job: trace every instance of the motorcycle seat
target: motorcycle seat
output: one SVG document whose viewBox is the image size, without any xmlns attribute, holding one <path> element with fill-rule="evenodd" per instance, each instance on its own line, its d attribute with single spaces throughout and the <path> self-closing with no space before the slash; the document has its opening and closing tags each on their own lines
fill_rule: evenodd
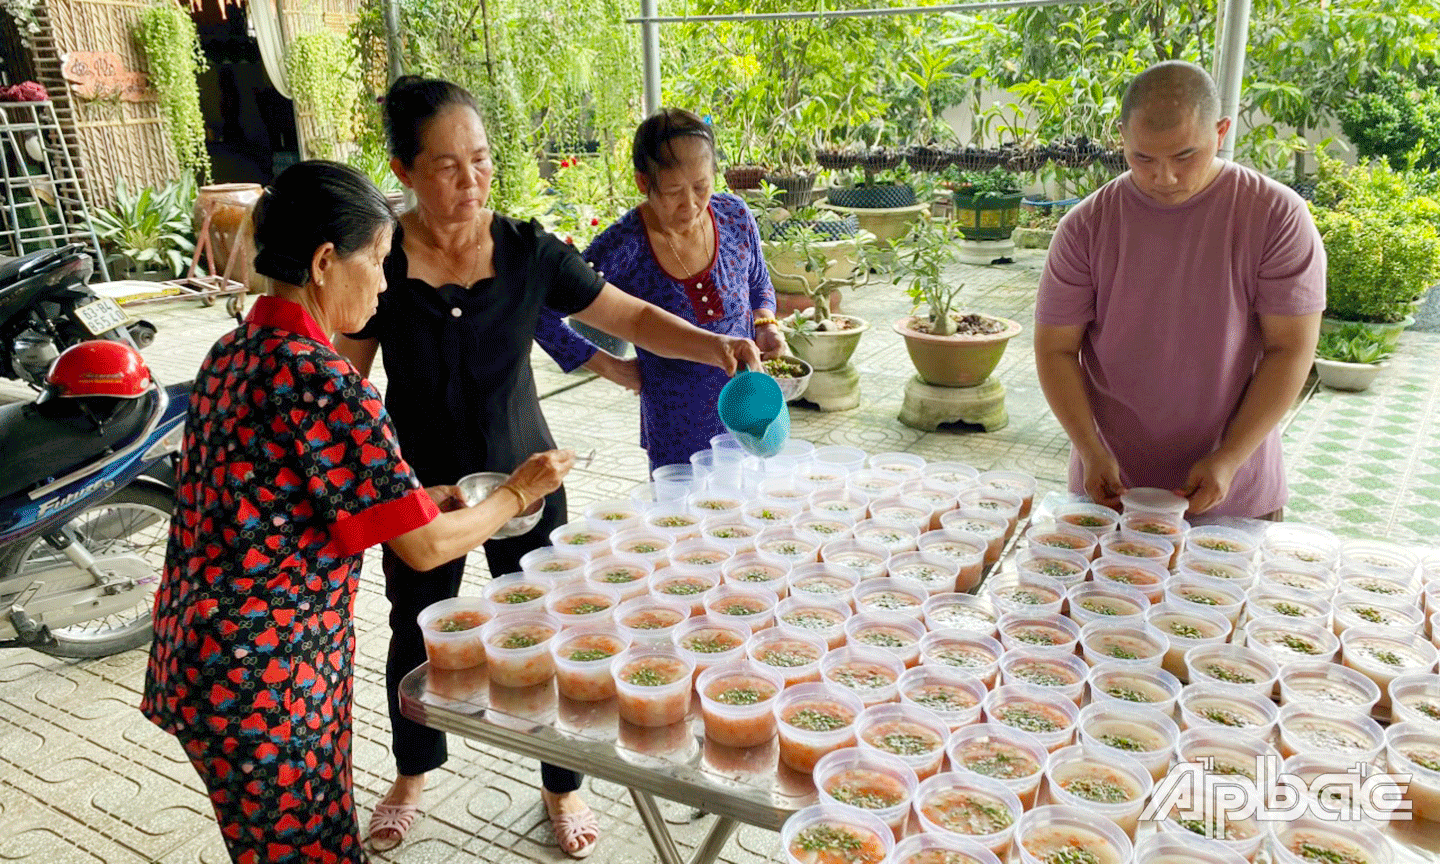
<svg viewBox="0 0 1440 864">
<path fill-rule="evenodd" d="M 78 399 L 55 399 L 39 406 L 32 402 L 0 405 L 0 452 L 6 455 L 0 462 L 0 499 L 28 490 L 44 482 L 90 464 L 96 459 L 131 442 L 141 432 L 159 407 L 159 393 L 154 389 L 137 399 L 91 400 L 111 403 L 97 406 L 96 415 L 107 418 L 100 429 L 80 408 Z"/>
<path fill-rule="evenodd" d="M 52 262 L 80 251 L 85 247 L 72 244 L 59 248 L 38 250 L 15 259 L 0 255 L 0 286 L 4 286 L 37 272 Z"/>
</svg>

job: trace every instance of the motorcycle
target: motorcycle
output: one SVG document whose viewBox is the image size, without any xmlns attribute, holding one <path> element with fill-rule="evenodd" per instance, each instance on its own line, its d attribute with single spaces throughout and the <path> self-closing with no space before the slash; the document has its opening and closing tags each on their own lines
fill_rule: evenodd
<svg viewBox="0 0 1440 864">
<path fill-rule="evenodd" d="M 102 657 L 149 643 L 153 600 L 162 570 L 175 491 L 148 475 L 158 466 L 174 461 L 181 445 L 191 382 L 164 386 L 155 381 L 133 347 L 120 342 L 86 341 L 63 352 L 42 380 L 45 387 L 34 401 L 0 406 L 0 590 L 0 647 L 26 646 L 61 658 Z"/>
<path fill-rule="evenodd" d="M 0 258 L 0 376 L 21 380 L 38 389 L 47 370 L 63 350 L 85 340 L 110 339 L 144 349 L 152 342 L 157 329 L 144 320 L 134 321 L 114 300 L 99 296 L 86 284 L 93 270 L 93 261 L 83 244 L 71 245 L 39 251 L 17 258 Z"/>
</svg>

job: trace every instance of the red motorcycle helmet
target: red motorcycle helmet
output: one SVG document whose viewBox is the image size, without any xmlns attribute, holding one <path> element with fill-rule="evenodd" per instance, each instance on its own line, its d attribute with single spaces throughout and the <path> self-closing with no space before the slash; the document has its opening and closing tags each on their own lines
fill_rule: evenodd
<svg viewBox="0 0 1440 864">
<path fill-rule="evenodd" d="M 104 397 L 126 399 L 135 399 L 145 394 L 153 385 L 151 374 L 139 352 L 129 344 L 108 340 L 94 340 L 78 343 L 64 350 L 55 360 L 46 376 L 46 386 L 38 401 L 60 398 Z"/>
</svg>

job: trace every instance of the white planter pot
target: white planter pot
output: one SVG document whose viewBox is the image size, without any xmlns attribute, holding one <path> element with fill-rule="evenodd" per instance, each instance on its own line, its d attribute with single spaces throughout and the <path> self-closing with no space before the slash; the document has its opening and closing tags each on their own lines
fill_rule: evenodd
<svg viewBox="0 0 1440 864">
<path fill-rule="evenodd" d="M 804 273 L 804 262 L 798 252 L 769 241 L 761 241 L 761 248 L 776 292 L 802 294 L 817 287 L 819 278 L 819 273 Z M 826 278 L 845 279 L 854 275 L 856 268 L 856 249 L 860 244 L 873 242 L 874 235 L 861 229 L 854 237 L 827 241 L 820 241 L 812 244 L 830 263 L 825 272 Z M 804 274 L 803 281 L 795 274 Z"/>
<path fill-rule="evenodd" d="M 1362 391 L 1368 388 L 1387 364 L 1383 363 L 1373 364 L 1364 364 L 1340 362 L 1316 357 L 1314 362 L 1317 373 L 1321 383 L 1334 389 L 1348 391 Z"/>
</svg>

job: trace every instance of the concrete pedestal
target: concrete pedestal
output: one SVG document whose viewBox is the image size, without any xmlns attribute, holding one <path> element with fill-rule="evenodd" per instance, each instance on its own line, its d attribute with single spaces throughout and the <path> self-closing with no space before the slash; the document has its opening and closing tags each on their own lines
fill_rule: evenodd
<svg viewBox="0 0 1440 864">
<path fill-rule="evenodd" d="M 945 423 L 963 422 L 983 427 L 986 432 L 996 431 L 1008 425 L 1008 414 L 1004 405 L 1005 388 L 998 379 L 991 377 L 974 387 L 942 387 L 926 384 L 917 376 L 906 383 L 899 420 L 907 426 L 925 431 L 936 431 Z"/>
<path fill-rule="evenodd" d="M 987 241 L 975 240 L 961 240 L 958 245 L 957 259 L 964 263 L 975 265 L 986 265 L 1013 262 L 1016 248 L 1012 239 Z"/>
<path fill-rule="evenodd" d="M 813 372 L 809 384 L 800 398 L 804 401 L 814 404 L 819 410 L 826 412 L 848 410 L 858 407 L 860 400 L 860 377 L 853 364 L 847 363 L 837 369 Z"/>
</svg>

